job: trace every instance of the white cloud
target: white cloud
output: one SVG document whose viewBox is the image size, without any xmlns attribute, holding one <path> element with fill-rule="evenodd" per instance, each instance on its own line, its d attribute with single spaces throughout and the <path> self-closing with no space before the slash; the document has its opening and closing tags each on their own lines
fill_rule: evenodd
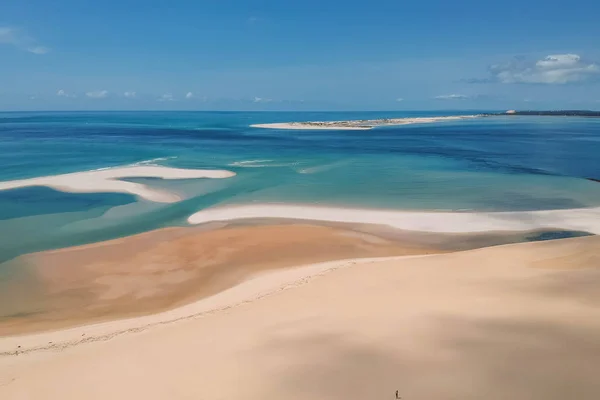
<svg viewBox="0 0 600 400">
<path fill-rule="evenodd" d="M 404 98 L 398 98 L 397 97 L 396 102 L 403 102 L 404 100 Z"/>
<path fill-rule="evenodd" d="M 123 96 L 127 98 L 135 98 L 137 95 L 135 91 L 127 91 L 123 93 Z"/>
<path fill-rule="evenodd" d="M 14 30 L 12 28 L 4 27 L 0 27 L 0 43 L 9 43 L 13 41 L 14 34 Z"/>
<path fill-rule="evenodd" d="M 172 94 L 168 93 L 166 93 L 157 99 L 157 101 L 173 101 L 175 100 Z"/>
<path fill-rule="evenodd" d="M 192 99 L 194 96 L 192 92 L 188 92 L 185 96 L 186 99 Z"/>
<path fill-rule="evenodd" d="M 465 100 L 470 98 L 470 96 L 459 94 L 450 94 L 448 95 L 443 95 L 435 96 L 435 99 L 442 100 Z"/>
<path fill-rule="evenodd" d="M 545 84 L 562 84 L 582 82 L 596 78 L 600 78 L 600 64 L 584 60 L 578 54 L 555 54 L 536 61 L 532 61 L 521 57 L 517 57 L 506 63 L 502 64 L 492 65 L 489 69 L 492 76 L 492 81 L 509 84 L 514 83 Z"/>
<path fill-rule="evenodd" d="M 50 50 L 48 47 L 40 46 L 33 46 L 35 47 L 30 47 L 26 50 L 32 53 L 40 55 L 46 54 L 51 51 Z"/>
<path fill-rule="evenodd" d="M 580 62 L 581 58 L 579 55 L 573 54 L 563 54 L 561 55 L 549 55 L 544 59 L 536 62 L 536 66 L 542 69 L 550 69 L 570 67 L 576 66 Z"/>
<path fill-rule="evenodd" d="M 17 45 L 19 41 L 17 32 L 15 29 L 6 27 L 0 27 L 0 43 L 5 44 Z"/>
<path fill-rule="evenodd" d="M 57 91 L 56 95 L 60 97 L 74 98 L 77 96 L 74 94 L 69 93 L 62 89 L 61 89 Z"/>
<path fill-rule="evenodd" d="M 40 55 L 47 54 L 51 49 L 45 46 L 39 45 L 36 40 L 26 34 L 21 30 L 9 27 L 0 27 L 0 44 L 6 44 L 14 46 L 19 49 L 35 54 Z"/>
<path fill-rule="evenodd" d="M 98 99 L 104 98 L 108 97 L 109 92 L 106 90 L 99 90 L 97 91 L 87 92 L 86 95 L 88 97 Z"/>
<path fill-rule="evenodd" d="M 254 97 L 254 100 L 253 98 L 252 102 L 257 103 L 268 103 L 274 101 L 271 99 L 258 97 Z"/>
</svg>

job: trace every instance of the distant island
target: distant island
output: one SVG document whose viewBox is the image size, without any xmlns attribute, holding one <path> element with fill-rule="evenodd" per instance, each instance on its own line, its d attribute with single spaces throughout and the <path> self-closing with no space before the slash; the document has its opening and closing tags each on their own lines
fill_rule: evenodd
<svg viewBox="0 0 600 400">
<path fill-rule="evenodd" d="M 600 117 L 600 111 L 580 110 L 563 110 L 541 111 L 537 111 L 531 110 L 525 111 L 509 110 L 505 112 L 497 114 L 483 114 L 486 116 L 510 115 L 521 116 L 565 116 L 588 117 Z"/>
<path fill-rule="evenodd" d="M 382 119 L 364 120 L 328 121 L 314 121 L 292 122 L 254 124 L 249 126 L 254 128 L 273 129 L 308 130 L 368 130 L 379 127 L 415 124 L 431 123 L 462 120 L 483 117 L 512 116 L 563 116 L 586 117 L 600 117 L 600 111 L 579 110 L 525 111 L 510 110 L 500 113 L 484 113 L 473 115 L 465 115 L 422 117 L 386 118 Z"/>
<path fill-rule="evenodd" d="M 446 121 L 452 121 L 468 119 L 480 117 L 482 115 L 460 115 L 456 116 L 421 117 L 407 118 L 394 118 L 367 120 L 326 121 L 315 121 L 295 122 L 256 124 L 250 126 L 257 128 L 270 129 L 312 130 L 368 130 L 378 127 L 402 125 L 432 123 Z"/>
</svg>

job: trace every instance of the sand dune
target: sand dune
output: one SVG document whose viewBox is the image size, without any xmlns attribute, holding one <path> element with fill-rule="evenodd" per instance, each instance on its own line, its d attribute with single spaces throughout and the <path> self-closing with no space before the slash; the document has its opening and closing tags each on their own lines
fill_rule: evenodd
<svg viewBox="0 0 600 400">
<path fill-rule="evenodd" d="M 146 177 L 168 179 L 228 178 L 234 176 L 234 172 L 222 170 L 204 170 L 182 169 L 159 166 L 131 166 L 133 167 L 114 168 L 57 175 L 19 180 L 0 182 L 0 190 L 5 190 L 36 186 L 45 186 L 60 191 L 78 193 L 96 193 L 107 192 L 132 194 L 153 202 L 175 202 L 181 200 L 177 194 L 152 188 L 142 184 L 119 180 L 123 178 L 139 178 Z"/>
<path fill-rule="evenodd" d="M 393 259 L 328 262 L 259 276 L 224 292 L 172 312 L 132 320 L 0 340 L 0 351 L 15 351 L 20 344 L 24 354 L 0 356 L 0 399 L 93 399 L 212 399 L 242 397 L 248 399 L 393 399 L 397 389 L 403 399 L 598 399 L 600 395 L 597 367 L 600 362 L 600 299 L 596 284 L 600 279 L 600 240 L 599 236 L 538 243 L 517 244 L 450 254 Z M 37 346 L 50 350 L 27 351 Z"/>
</svg>

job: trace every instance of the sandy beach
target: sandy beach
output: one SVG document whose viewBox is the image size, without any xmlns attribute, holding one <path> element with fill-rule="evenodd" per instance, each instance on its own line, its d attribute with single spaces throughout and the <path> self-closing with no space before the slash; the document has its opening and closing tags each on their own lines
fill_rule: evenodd
<svg viewBox="0 0 600 400">
<path fill-rule="evenodd" d="M 600 278 L 600 242 L 597 236 L 581 238 L 509 245 L 449 254 L 335 261 L 314 264 L 257 275 L 229 289 L 186 306 L 155 315 L 24 336 L 8 337 L 0 340 L 0 397 L 4 399 L 46 398 L 65 399 L 143 398 L 147 399 L 228 398 L 239 396 L 252 399 L 342 399 L 393 398 L 397 389 L 403 398 L 450 399 L 560 399 L 565 398 L 596 399 L 600 394 L 596 368 L 600 359 L 600 302 L 594 282 Z"/>
<path fill-rule="evenodd" d="M 173 168 L 161 166 L 132 166 L 130 167 L 108 168 L 99 170 L 80 172 L 19 180 L 0 182 L 0 190 L 5 190 L 36 186 L 45 186 L 59 191 L 77 193 L 99 193 L 106 192 L 131 194 L 150 201 L 167 203 L 176 202 L 182 199 L 178 194 L 156 189 L 143 184 L 119 180 L 125 178 L 150 178 L 173 179 L 227 178 L 235 176 L 234 172 L 222 170 L 200 170 Z"/>
</svg>

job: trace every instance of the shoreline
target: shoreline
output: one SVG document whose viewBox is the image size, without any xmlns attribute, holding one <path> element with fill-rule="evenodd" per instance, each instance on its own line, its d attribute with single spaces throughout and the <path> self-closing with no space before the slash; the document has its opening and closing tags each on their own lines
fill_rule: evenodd
<svg viewBox="0 0 600 400">
<path fill-rule="evenodd" d="M 160 189 L 151 188 L 147 185 L 120 180 L 124 178 L 158 178 L 170 180 L 175 179 L 200 179 L 204 178 L 221 179 L 236 176 L 235 172 L 223 170 L 207 170 L 174 168 L 162 166 L 129 166 L 71 173 L 0 182 L 0 191 L 36 186 L 44 186 L 59 191 L 71 193 L 124 193 L 133 195 L 152 202 L 171 203 L 180 201 L 181 197 L 177 194 Z"/>
<path fill-rule="evenodd" d="M 272 129 L 295 130 L 368 130 L 379 127 L 441 122 L 446 121 L 451 121 L 478 118 L 483 115 L 466 115 L 464 116 L 453 116 L 400 118 L 365 120 L 329 121 L 318 121 L 296 122 L 276 123 L 254 124 L 249 126 L 253 128 Z"/>
<path fill-rule="evenodd" d="M 406 231 L 375 224 L 354 224 L 345 222 L 276 220 L 265 218 L 212 223 L 195 226 L 164 228 L 111 240 L 23 255 L 11 261 L 7 268 L 21 272 L 12 279 L 0 283 L 0 337 L 53 330 L 150 315 L 178 308 L 229 289 L 254 276 L 303 265 L 347 259 L 450 253 L 502 245 L 583 236 L 580 232 L 544 230 L 521 232 L 443 233 Z"/>
</svg>

